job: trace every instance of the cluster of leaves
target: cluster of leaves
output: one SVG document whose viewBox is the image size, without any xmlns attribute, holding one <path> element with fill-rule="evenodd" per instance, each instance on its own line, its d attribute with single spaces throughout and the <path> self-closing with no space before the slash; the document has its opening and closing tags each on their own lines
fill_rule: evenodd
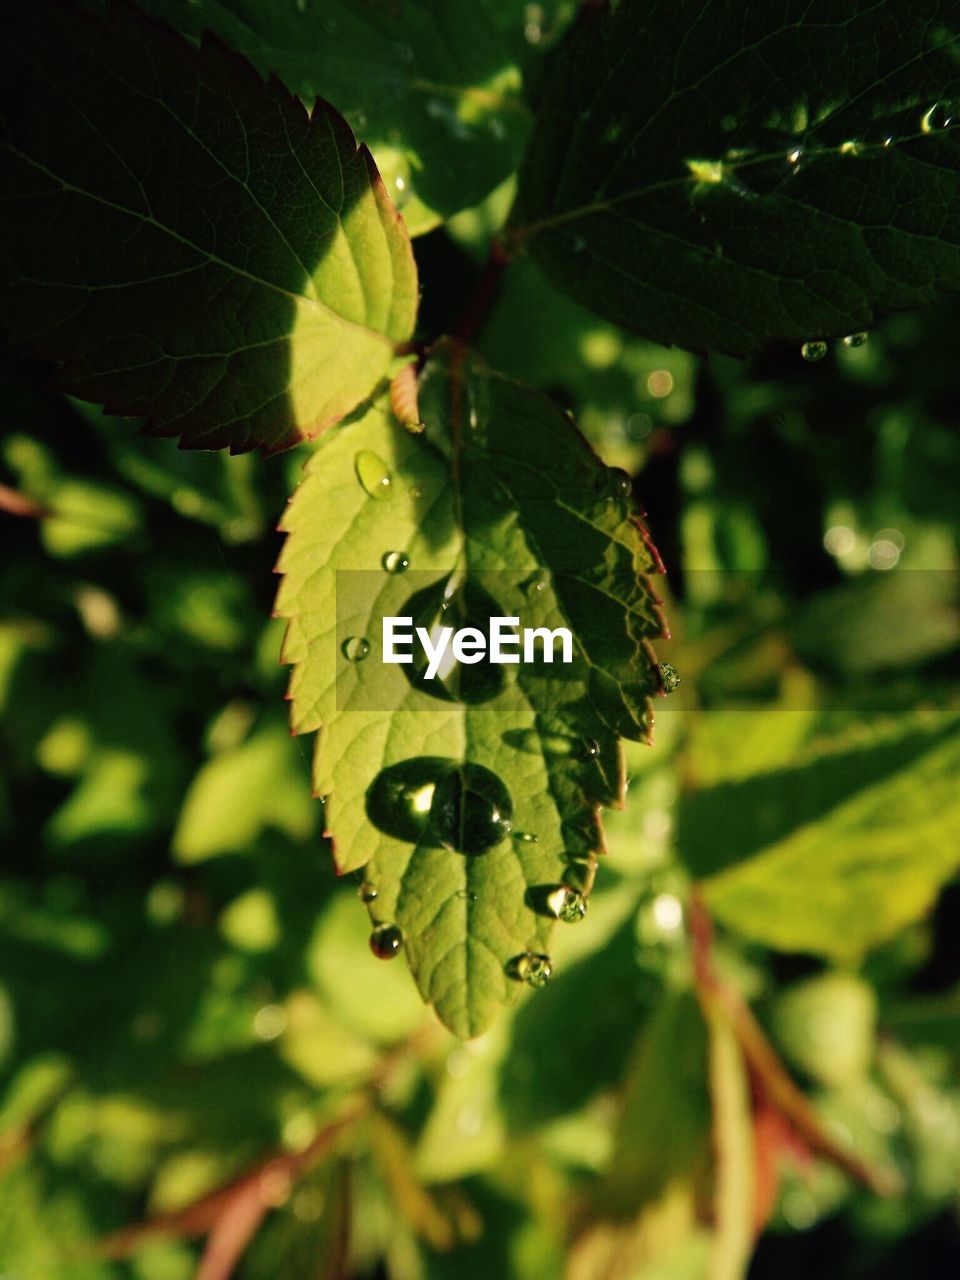
<svg viewBox="0 0 960 1280">
<path fill-rule="evenodd" d="M 10 852 L 0 886 L 1 1266 L 18 1277 L 169 1277 L 203 1276 L 364 1275 L 744 1276 L 758 1229 L 775 1225 L 755 1264 L 786 1275 L 776 1233 L 841 1220 L 836 1275 L 936 1240 L 960 1169 L 953 898 L 930 910 L 958 867 L 955 533 L 945 492 L 960 470 L 947 358 L 960 326 L 955 305 L 892 320 L 811 368 L 798 352 L 960 283 L 954 101 L 958 13 L 791 3 L 745 15 L 724 4 L 587 6 L 305 5 L 152 2 L 144 7 L 29 5 L 10 19 L 10 69 L 1 91 L 4 329 L 16 349 L 54 363 L 65 401 L 21 365 L 5 373 L 1 501 L 17 518 L 15 556 L 3 558 L 1 833 Z M 487 613 L 497 608 L 575 631 L 577 658 L 563 678 L 526 675 L 432 698 L 413 680 L 389 711 L 371 701 L 376 619 L 413 599 Z M 442 793 L 452 767 L 462 789 L 477 769 L 506 789 L 515 830 L 480 853 L 448 850 L 405 793 Z M 659 648 L 685 675 L 648 748 L 662 611 L 650 577 L 659 566 L 628 478 L 637 476 L 672 577 L 674 640 Z M 361 909 L 325 866 L 324 821 L 339 872 L 356 871 L 373 922 L 398 926 L 420 991 L 453 1034 L 437 1026 L 400 970 L 370 956 Z M 282 460 L 179 452 L 85 406 L 86 400 L 191 446 L 294 451 Z M 522 991 L 514 961 L 549 949 L 557 974 L 548 990 L 492 1019 Z M 537 891 L 563 887 L 592 908 L 554 938 Z M 321 730 L 312 769 L 279 710 L 281 633 L 294 731 Z M 285 518 L 277 617 L 264 623 L 279 540 L 268 529 L 306 464 Z M 377 584 L 346 618 L 337 596 L 351 572 Z M 652 338 L 699 351 L 762 352 L 749 366 L 653 346 Z M 800 1095 L 771 1044 L 810 1088 Z M 462 304 L 473 283 L 489 314 Z"/>
</svg>

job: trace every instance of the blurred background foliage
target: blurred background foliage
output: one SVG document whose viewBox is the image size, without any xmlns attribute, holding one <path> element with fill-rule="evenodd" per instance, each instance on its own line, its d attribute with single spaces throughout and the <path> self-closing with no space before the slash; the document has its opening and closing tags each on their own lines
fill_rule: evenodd
<svg viewBox="0 0 960 1280">
<path fill-rule="evenodd" d="M 308 744 L 287 734 L 277 622 L 270 620 L 278 516 L 300 473 L 304 449 L 272 460 L 185 452 L 49 391 L 39 370 L 5 362 L 0 391 L 0 752 L 0 1274 L 7 1280 L 189 1280 L 332 1277 L 698 1280 L 702 1277 L 935 1277 L 957 1274 L 960 1159 L 960 723 L 956 606 L 960 304 L 887 319 L 861 347 L 838 345 L 816 366 L 783 349 L 743 364 L 652 347 L 563 300 L 524 259 L 512 266 L 478 343 L 492 364 L 545 390 L 569 409 L 604 459 L 631 472 L 666 564 L 673 640 L 659 647 L 684 683 L 660 708 L 654 748 L 628 745 L 629 805 L 607 819 L 609 845 L 584 922 L 558 931 L 554 978 L 473 1043 L 456 1043 L 421 1005 L 403 965 L 373 959 L 355 881 L 335 879 L 308 784 Z M 427 334 L 452 327 L 511 196 L 509 186 L 417 241 Z M 776 1055 L 809 1099 L 809 1115 L 779 1081 Z"/>
</svg>

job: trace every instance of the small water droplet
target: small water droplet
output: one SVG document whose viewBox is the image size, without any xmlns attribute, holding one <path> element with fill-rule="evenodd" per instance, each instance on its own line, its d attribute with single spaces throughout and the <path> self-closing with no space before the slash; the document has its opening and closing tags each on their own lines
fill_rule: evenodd
<svg viewBox="0 0 960 1280">
<path fill-rule="evenodd" d="M 942 130 L 952 123 L 952 119 L 943 103 L 937 102 L 926 111 L 921 118 L 920 128 L 923 133 L 928 134 Z"/>
<path fill-rule="evenodd" d="M 421 488 L 417 487 L 411 487 L 408 492 L 412 499 L 417 500 L 423 496 L 423 492 Z"/>
<path fill-rule="evenodd" d="M 352 663 L 359 663 L 369 655 L 371 648 L 369 641 L 364 637 L 352 636 L 343 641 L 341 650 L 345 658 Z"/>
<path fill-rule="evenodd" d="M 410 565 L 410 561 L 405 552 L 397 551 L 391 551 L 384 554 L 381 561 L 383 568 L 387 573 L 397 575 L 406 572 Z"/>
<path fill-rule="evenodd" d="M 867 330 L 847 335 L 843 338 L 843 344 L 850 348 L 858 348 L 864 345 L 869 339 L 869 334 Z"/>
<path fill-rule="evenodd" d="M 512 802 L 508 789 L 497 775 L 482 766 L 466 763 L 448 772 L 437 784 L 431 808 L 431 822 L 438 838 L 444 846 L 456 852 L 469 855 L 485 853 L 508 836 L 512 825 Z"/>
<path fill-rule="evenodd" d="M 606 502 L 621 502 L 629 499 L 633 491 L 633 483 L 631 477 L 620 468 L 607 467 L 597 477 L 595 485 L 597 491 Z"/>
<path fill-rule="evenodd" d="M 677 689 L 681 682 L 681 678 L 675 666 L 669 663 L 659 663 L 657 669 L 662 691 L 667 694 L 671 693 Z"/>
<path fill-rule="evenodd" d="M 354 464 L 357 476 L 363 488 L 370 496 L 378 499 L 390 496 L 392 488 L 392 480 L 388 467 L 378 455 L 368 449 L 357 453 Z"/>
<path fill-rule="evenodd" d="M 804 360 L 812 363 L 821 361 L 826 356 L 828 348 L 827 343 L 822 340 L 812 340 L 804 343 L 801 347 L 801 355 Z"/>
<path fill-rule="evenodd" d="M 600 753 L 600 746 L 597 740 L 582 740 L 578 753 L 578 757 L 582 760 L 589 760 L 597 758 Z"/>
<path fill-rule="evenodd" d="M 403 933 L 396 924 L 380 924 L 373 929 L 369 939 L 370 949 L 378 959 L 390 959 L 396 957 L 403 945 Z"/>
<path fill-rule="evenodd" d="M 455 895 L 458 899 L 466 901 L 477 901 L 477 895 L 471 891 L 467 890 L 457 890 Z"/>
<path fill-rule="evenodd" d="M 552 964 L 548 956 L 542 953 L 524 952 L 510 960 L 505 967 L 508 976 L 516 980 L 521 981 L 534 988 L 541 988 L 545 986 L 552 975 Z"/>
<path fill-rule="evenodd" d="M 862 151 L 862 145 L 859 141 L 853 140 L 847 140 L 841 144 L 839 150 L 842 155 L 856 156 Z"/>
<path fill-rule="evenodd" d="M 577 889 L 562 883 L 560 884 L 533 886 L 528 889 L 525 896 L 528 906 L 537 913 L 567 923 L 579 922 L 587 913 L 587 901 L 583 894 Z"/>
<path fill-rule="evenodd" d="M 520 586 L 524 593 L 529 597 L 535 597 L 541 594 L 545 589 L 545 581 L 538 573 L 532 573 L 521 582 Z"/>
<path fill-rule="evenodd" d="M 364 881 L 358 886 L 357 893 L 361 902 L 369 904 L 377 899 L 378 895 L 378 891 L 376 887 Z"/>
<path fill-rule="evenodd" d="M 525 844 L 534 844 L 539 842 L 539 836 L 531 832 L 512 832 L 512 838 L 516 841 Z"/>
<path fill-rule="evenodd" d="M 799 162 L 803 155 L 802 148 L 796 147 L 787 153 L 786 160 L 787 158 L 788 163 L 795 165 Z"/>
<path fill-rule="evenodd" d="M 403 192 L 405 188 L 405 181 L 403 177 L 399 175 L 395 177 L 394 185 L 397 192 Z"/>
</svg>

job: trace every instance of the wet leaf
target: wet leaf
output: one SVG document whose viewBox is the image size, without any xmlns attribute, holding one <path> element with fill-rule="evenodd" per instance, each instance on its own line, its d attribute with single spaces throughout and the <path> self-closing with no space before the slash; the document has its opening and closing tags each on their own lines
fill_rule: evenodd
<svg viewBox="0 0 960 1280">
<path fill-rule="evenodd" d="M 318 432 L 356 407 L 390 371 L 395 343 L 409 339 L 417 306 L 417 281 L 409 241 L 369 156 L 334 109 L 320 101 L 311 114 L 275 80 L 265 83 L 243 59 L 210 40 L 198 51 L 127 5 L 118 5 L 107 23 L 50 0 L 42 0 L 7 16 L 8 61 L 0 93 L 3 310 L 7 337 L 20 351 L 55 362 L 60 387 L 117 413 L 146 416 L 153 434 L 181 437 L 188 447 L 277 450 Z"/>
<path fill-rule="evenodd" d="M 647 577 L 654 559 L 624 493 L 565 417 L 542 397 L 473 364 L 461 365 L 448 349 L 428 365 L 419 389 L 424 436 L 410 436 L 379 406 L 333 435 L 317 452 L 287 514 L 278 613 L 290 619 L 283 655 L 295 668 L 291 686 L 293 727 L 298 733 L 320 729 L 314 771 L 340 871 L 363 867 L 372 920 L 398 925 L 420 990 L 450 1028 L 462 1036 L 480 1034 L 500 1002 L 512 1000 L 520 985 L 508 972 L 512 959 L 545 953 L 551 920 L 534 910 L 533 889 L 559 885 L 576 871 L 589 891 L 594 854 L 602 847 L 598 808 L 621 802 L 623 781 L 618 734 L 643 738 L 650 728 L 649 696 L 658 687 L 647 640 L 663 626 Z M 442 682 L 406 678 L 406 668 L 382 663 L 381 621 L 384 616 L 445 616 L 444 603 L 454 618 L 519 617 L 523 626 L 569 627 L 576 639 L 573 663 L 465 666 Z M 410 568 L 391 573 L 384 555 L 402 546 Z"/>
<path fill-rule="evenodd" d="M 809 345 L 809 358 L 821 355 L 822 339 L 865 331 L 879 313 L 930 303 L 936 290 L 960 287 L 960 202 L 956 196 L 957 132 L 952 121 L 960 104 L 957 11 L 945 4 L 921 7 L 809 4 L 802 0 L 744 10 L 726 0 L 665 5 L 626 0 L 615 7 L 590 6 L 550 63 L 512 219 L 514 230 L 558 286 L 602 315 L 658 341 L 743 355 L 777 340 Z"/>
</svg>

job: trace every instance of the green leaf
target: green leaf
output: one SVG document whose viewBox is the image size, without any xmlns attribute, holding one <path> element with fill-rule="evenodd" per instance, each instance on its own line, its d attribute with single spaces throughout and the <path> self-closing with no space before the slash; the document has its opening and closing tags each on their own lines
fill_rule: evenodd
<svg viewBox="0 0 960 1280">
<path fill-rule="evenodd" d="M 412 235 L 422 233 L 453 213 L 478 203 L 516 167 L 530 124 L 529 110 L 523 99 L 517 58 L 522 7 L 489 0 L 407 0 L 401 5 L 376 0 L 329 0 L 309 5 L 281 4 L 268 0 L 150 0 L 144 7 L 194 38 L 207 28 L 243 54 L 262 72 L 276 74 L 309 105 L 319 96 L 331 101 L 371 148 L 387 186 Z"/>
<path fill-rule="evenodd" d="M 750 938 L 778 949 L 813 952 L 845 962 L 858 960 L 868 948 L 888 939 L 929 910 L 940 888 L 960 866 L 960 806 L 955 779 L 960 760 L 960 733 L 955 715 L 905 717 L 874 739 L 851 748 L 846 740 L 806 762 L 692 793 L 681 806 L 677 838 L 682 857 L 702 879 L 705 902 L 720 921 Z"/>
<path fill-rule="evenodd" d="M 572 29 L 550 64 L 511 222 L 519 242 L 527 243 L 554 283 L 604 316 L 661 342 L 744 355 L 778 339 L 798 343 L 864 330 L 881 312 L 928 304 L 938 289 L 960 288 L 960 215 L 957 132 L 949 118 L 960 101 L 956 6 L 945 3 L 912 7 L 798 0 L 744 10 L 728 0 L 686 0 L 678 5 L 626 0 L 614 7 L 592 6 Z"/>
<path fill-rule="evenodd" d="M 409 241 L 365 148 L 358 148 L 346 122 L 326 103 L 318 102 L 311 116 L 276 80 L 265 84 L 244 60 L 210 40 L 198 51 L 126 5 L 117 6 L 109 23 L 45 0 L 7 15 L 7 62 L 0 92 L 3 311 L 8 339 L 23 352 L 56 362 L 61 387 L 114 412 L 147 417 L 147 430 L 195 447 L 278 450 L 317 433 L 352 410 L 389 372 L 395 345 L 410 338 L 417 306 L 417 281 Z"/>
<path fill-rule="evenodd" d="M 514 957 L 546 948 L 550 922 L 533 911 L 526 893 L 577 874 L 589 890 L 595 852 L 603 847 L 597 810 L 622 800 L 623 772 L 617 734 L 646 737 L 650 726 L 649 696 L 659 685 L 647 637 L 660 633 L 663 620 L 646 575 L 654 569 L 653 553 L 624 493 L 562 413 L 542 397 L 445 349 L 430 362 L 421 380 L 420 411 L 428 427 L 422 437 L 408 434 L 379 405 L 332 435 L 317 452 L 286 514 L 278 613 L 290 619 L 283 657 L 295 666 L 290 693 L 295 731 L 320 730 L 314 772 L 340 872 L 365 866 L 373 921 L 398 924 L 421 992 L 456 1035 L 477 1035 L 518 988 L 506 970 Z M 573 663 L 472 666 L 428 686 L 381 662 L 381 617 L 412 615 L 428 604 L 439 618 L 442 596 L 456 617 L 518 616 L 524 626 L 569 626 L 576 640 Z M 443 819 L 463 786 L 475 791 L 464 807 L 494 805 L 513 825 L 446 831 Z M 408 573 L 386 572 L 392 553 L 410 560 Z M 449 852 L 442 839 L 485 851 Z"/>
</svg>

